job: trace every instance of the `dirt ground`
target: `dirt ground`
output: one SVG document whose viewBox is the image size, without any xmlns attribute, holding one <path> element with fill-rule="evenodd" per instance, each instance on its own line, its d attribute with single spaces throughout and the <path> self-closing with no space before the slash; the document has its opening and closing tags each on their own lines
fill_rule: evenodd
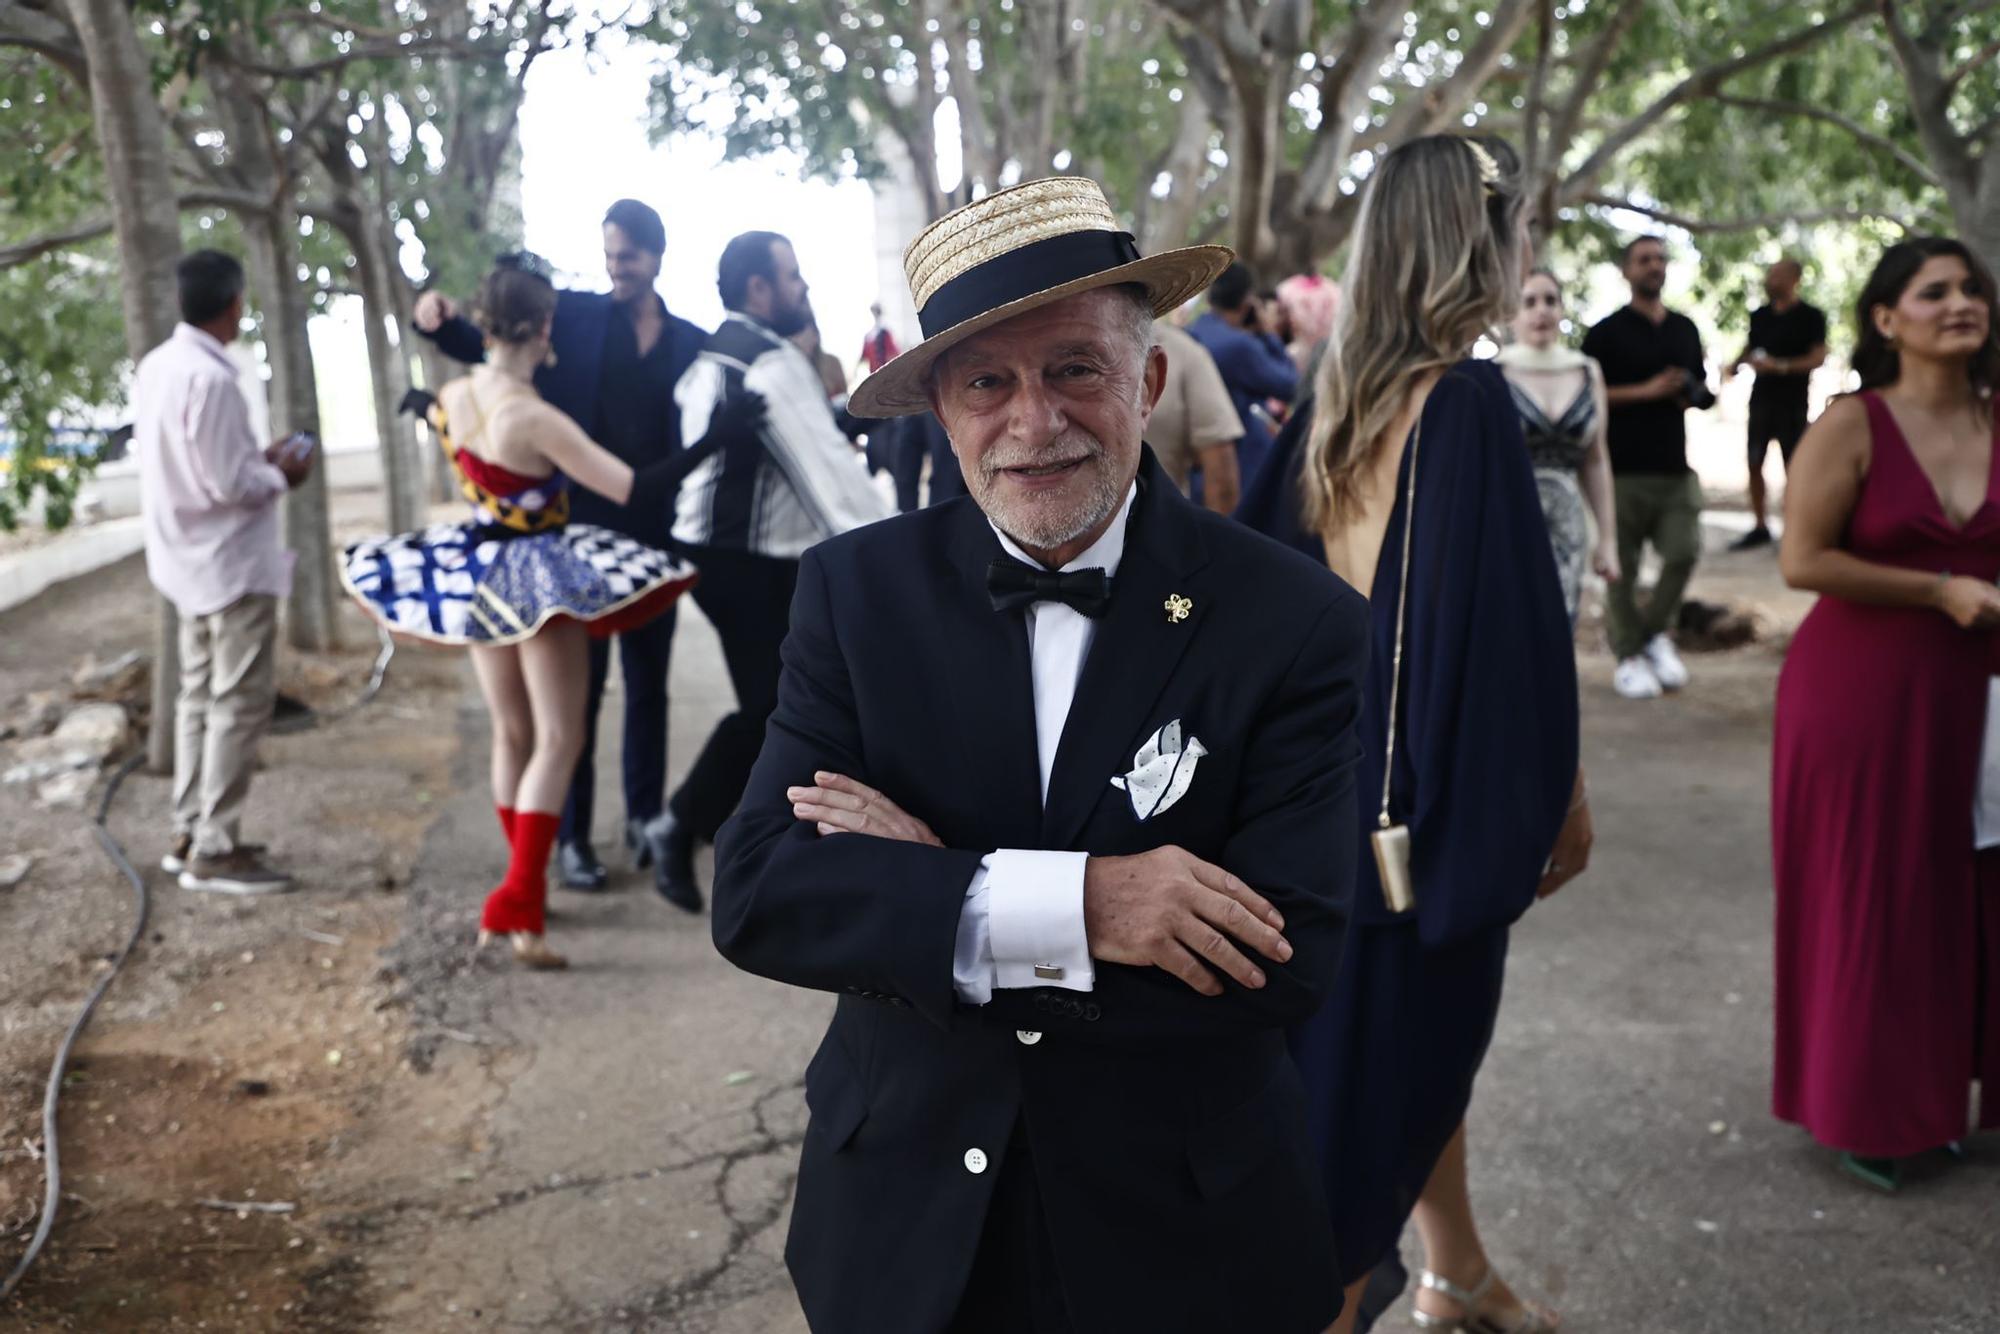
<svg viewBox="0 0 2000 1334">
<path fill-rule="evenodd" d="M 456 751 L 457 664 L 452 659 L 406 651 L 396 658 L 394 696 L 320 729 L 269 738 L 244 829 L 302 877 L 303 892 L 256 902 L 183 893 L 154 867 L 166 841 L 167 781 L 139 772 L 122 787 L 109 826 L 153 887 L 148 932 L 76 1050 L 61 1107 L 64 1196 L 55 1238 L 0 1323 L 49 1330 L 344 1330 L 366 1327 L 344 1297 L 352 1244 L 325 1228 L 317 1181 L 374 1124 L 385 1086 L 407 1061 L 410 1029 L 379 955 L 398 933 L 403 889 Z M 10 1267 L 32 1231 L 42 1200 L 40 1099 L 55 1044 L 130 927 L 133 897 L 91 835 L 87 812 L 39 809 L 20 785 L 0 786 L 0 855 L 25 850 L 36 859 L 24 883 L 0 896 L 0 1259 Z M 153 599 L 137 557 L 0 615 L 0 707 L 29 691 L 61 687 L 80 659 L 150 648 Z M 322 710 L 338 710 L 360 692 L 377 649 L 372 629 L 345 611 L 341 652 L 282 656 L 280 689 Z M 294 1204 L 288 1213 L 206 1208 L 200 1200 Z"/>
</svg>

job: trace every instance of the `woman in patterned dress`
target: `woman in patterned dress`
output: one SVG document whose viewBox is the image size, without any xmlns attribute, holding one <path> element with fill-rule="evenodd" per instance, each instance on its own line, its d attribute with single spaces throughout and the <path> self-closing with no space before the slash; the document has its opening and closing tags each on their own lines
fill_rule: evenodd
<svg viewBox="0 0 2000 1334">
<path fill-rule="evenodd" d="M 697 579 L 695 570 L 665 553 L 611 531 L 567 522 L 572 482 L 621 503 L 666 503 L 690 456 L 707 453 L 708 439 L 663 469 L 639 473 L 591 440 L 570 418 L 541 399 L 531 380 L 548 355 L 556 295 L 543 260 L 526 253 L 504 256 L 482 284 L 476 316 L 488 340 L 488 361 L 443 387 L 430 418 L 474 508 L 470 520 L 356 544 L 343 553 L 342 584 L 392 633 L 469 649 L 492 720 L 491 780 L 499 821 L 511 848 L 506 877 L 484 902 L 478 943 L 507 935 L 517 960 L 532 968 L 563 968 L 567 961 L 544 943 L 545 868 L 582 741 L 589 638 L 628 630 L 660 614 Z"/>
<path fill-rule="evenodd" d="M 1611 472 L 1606 437 L 1605 387 L 1602 373 L 1594 360 L 1557 343 L 1564 312 L 1561 283 L 1546 269 L 1534 269 L 1523 285 L 1520 309 L 1511 325 L 1517 340 L 1498 357 L 1520 416 L 1571 622 L 1577 619 L 1586 562 L 1609 584 L 1620 578 Z M 1585 506 L 1595 520 L 1596 541 L 1593 546 Z"/>
</svg>

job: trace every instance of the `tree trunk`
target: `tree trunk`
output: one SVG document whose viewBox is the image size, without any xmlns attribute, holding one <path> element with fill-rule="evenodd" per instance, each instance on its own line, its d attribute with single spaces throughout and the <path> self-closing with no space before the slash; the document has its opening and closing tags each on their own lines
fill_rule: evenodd
<svg viewBox="0 0 2000 1334">
<path fill-rule="evenodd" d="M 352 242 L 360 288 L 390 531 L 405 532 L 421 526 L 424 505 L 423 480 L 411 429 L 398 414 L 398 407 L 410 386 L 399 309 L 390 285 L 400 280 L 389 268 L 394 261 L 382 251 L 382 230 L 368 200 L 362 200 Z"/>
<path fill-rule="evenodd" d="M 1279 156 L 1282 152 L 1282 97 L 1263 73 L 1248 65 L 1231 62 L 1232 83 L 1235 94 L 1237 139 L 1228 145 L 1237 186 L 1231 210 L 1235 248 L 1240 258 L 1261 274 L 1274 256 L 1277 238 L 1272 222 L 1272 208 Z"/>
<path fill-rule="evenodd" d="M 1148 254 L 1188 243 L 1202 202 L 1201 180 L 1213 129 L 1212 115 L 1200 93 L 1191 85 L 1184 91 L 1175 138 L 1155 165 L 1155 175 L 1164 172 L 1171 183 L 1164 199 L 1152 196 L 1152 179 L 1141 181 L 1142 197 L 1134 202 L 1142 249 Z"/>
<path fill-rule="evenodd" d="M 289 199 L 283 196 L 267 214 L 242 216 L 255 297 L 259 300 L 268 359 L 271 368 L 270 417 L 274 434 L 296 431 L 319 432 L 317 393 L 308 337 L 308 306 L 297 273 L 297 217 Z M 287 640 L 295 648 L 314 652 L 336 646 L 333 570 L 325 461 L 323 455 L 305 483 L 287 494 L 284 518 L 287 540 L 296 557 L 292 590 L 287 606 Z"/>
<path fill-rule="evenodd" d="M 135 361 L 171 335 L 177 321 L 174 269 L 181 254 L 177 193 L 170 171 L 164 120 L 152 92 L 151 69 L 129 9 L 121 0 L 69 0 L 70 17 L 86 55 L 94 124 L 105 166 L 104 174 L 119 252 L 121 297 L 128 352 Z M 172 771 L 175 736 L 174 707 L 178 683 L 177 613 L 163 597 L 158 600 L 147 753 L 149 767 L 160 774 Z"/>
<path fill-rule="evenodd" d="M 432 503 L 448 503 L 458 492 L 457 480 L 449 459 L 426 425 L 421 432 L 428 445 L 429 469 L 429 493 Z M 418 345 L 420 362 L 425 387 L 435 394 L 447 382 L 462 373 L 459 365 L 428 340 L 420 340 Z"/>
<path fill-rule="evenodd" d="M 1970 180 L 1951 192 L 1955 220 L 1959 237 L 1983 259 L 1990 271 L 2000 267 L 2000 135 L 1996 135 L 1993 145 L 1985 153 L 1983 163 L 1975 158 Z"/>
</svg>

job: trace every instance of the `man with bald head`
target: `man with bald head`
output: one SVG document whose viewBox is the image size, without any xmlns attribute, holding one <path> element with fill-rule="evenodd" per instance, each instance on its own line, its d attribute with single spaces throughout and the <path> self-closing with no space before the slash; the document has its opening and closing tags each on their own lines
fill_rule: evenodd
<svg viewBox="0 0 2000 1334">
<path fill-rule="evenodd" d="M 1751 314 L 1749 343 L 1728 369 L 1730 375 L 1747 364 L 1756 374 L 1749 405 L 1748 432 L 1749 493 L 1755 526 L 1731 545 L 1731 550 L 1747 550 L 1769 545 L 1767 489 L 1762 469 L 1770 443 L 1777 442 L 1786 468 L 1809 422 L 1808 390 L 1811 372 L 1826 361 L 1826 315 L 1799 297 L 1803 266 L 1788 256 L 1768 266 L 1764 282 L 1768 303 Z"/>
<path fill-rule="evenodd" d="M 1092 182 L 1058 177 L 990 195 L 928 228 L 905 255 L 924 340 L 861 383 L 849 403 L 863 417 L 936 413 L 971 494 L 821 543 L 802 560 L 777 705 L 743 802 L 719 838 L 713 931 L 722 953 L 745 970 L 840 997 L 806 1079 L 807 1129 L 786 1258 L 813 1334 L 1319 1333 L 1339 1312 L 1331 1234 L 1283 1028 L 1317 1009 L 1338 957 L 1356 853 L 1353 767 L 1366 604 L 1323 567 L 1185 500 L 1143 442 L 1167 373 L 1151 320 L 1208 285 L 1230 254 L 1212 246 L 1142 258 Z"/>
</svg>

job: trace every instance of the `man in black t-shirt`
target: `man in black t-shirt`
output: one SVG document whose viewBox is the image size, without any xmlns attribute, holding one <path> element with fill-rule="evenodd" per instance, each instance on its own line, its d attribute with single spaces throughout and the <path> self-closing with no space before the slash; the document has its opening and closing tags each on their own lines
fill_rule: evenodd
<svg viewBox="0 0 2000 1334">
<path fill-rule="evenodd" d="M 1700 551 L 1701 487 L 1687 461 L 1684 413 L 1690 406 L 1711 407 L 1714 397 L 1705 384 L 1705 359 L 1698 329 L 1687 317 L 1668 310 L 1661 299 L 1668 265 L 1664 242 L 1648 235 L 1627 244 L 1620 268 L 1631 287 L 1632 301 L 1594 326 L 1585 338 L 1582 351 L 1600 364 L 1607 389 L 1609 453 L 1613 471 L 1618 548 L 1622 577 L 1607 589 L 1607 627 L 1617 662 L 1613 686 L 1625 698 L 1652 698 L 1685 685 L 1690 677 L 1669 636 Z M 1636 599 L 1636 585 L 1645 543 L 1651 542 L 1663 565 L 1652 595 L 1643 609 Z"/>
<path fill-rule="evenodd" d="M 1808 424 L 1808 389 L 1810 374 L 1825 361 L 1827 324 L 1824 312 L 1798 298 L 1802 267 L 1796 260 L 1784 258 L 1769 266 L 1764 280 L 1769 303 L 1751 314 L 1749 339 L 1745 349 L 1724 373 L 1730 375 L 1746 364 L 1756 373 L 1749 404 L 1748 457 L 1753 528 L 1733 544 L 1731 550 L 1745 550 L 1770 544 L 1772 539 L 1767 524 L 1767 492 L 1762 468 L 1771 441 L 1777 441 L 1788 473 L 1790 459 Z"/>
</svg>

